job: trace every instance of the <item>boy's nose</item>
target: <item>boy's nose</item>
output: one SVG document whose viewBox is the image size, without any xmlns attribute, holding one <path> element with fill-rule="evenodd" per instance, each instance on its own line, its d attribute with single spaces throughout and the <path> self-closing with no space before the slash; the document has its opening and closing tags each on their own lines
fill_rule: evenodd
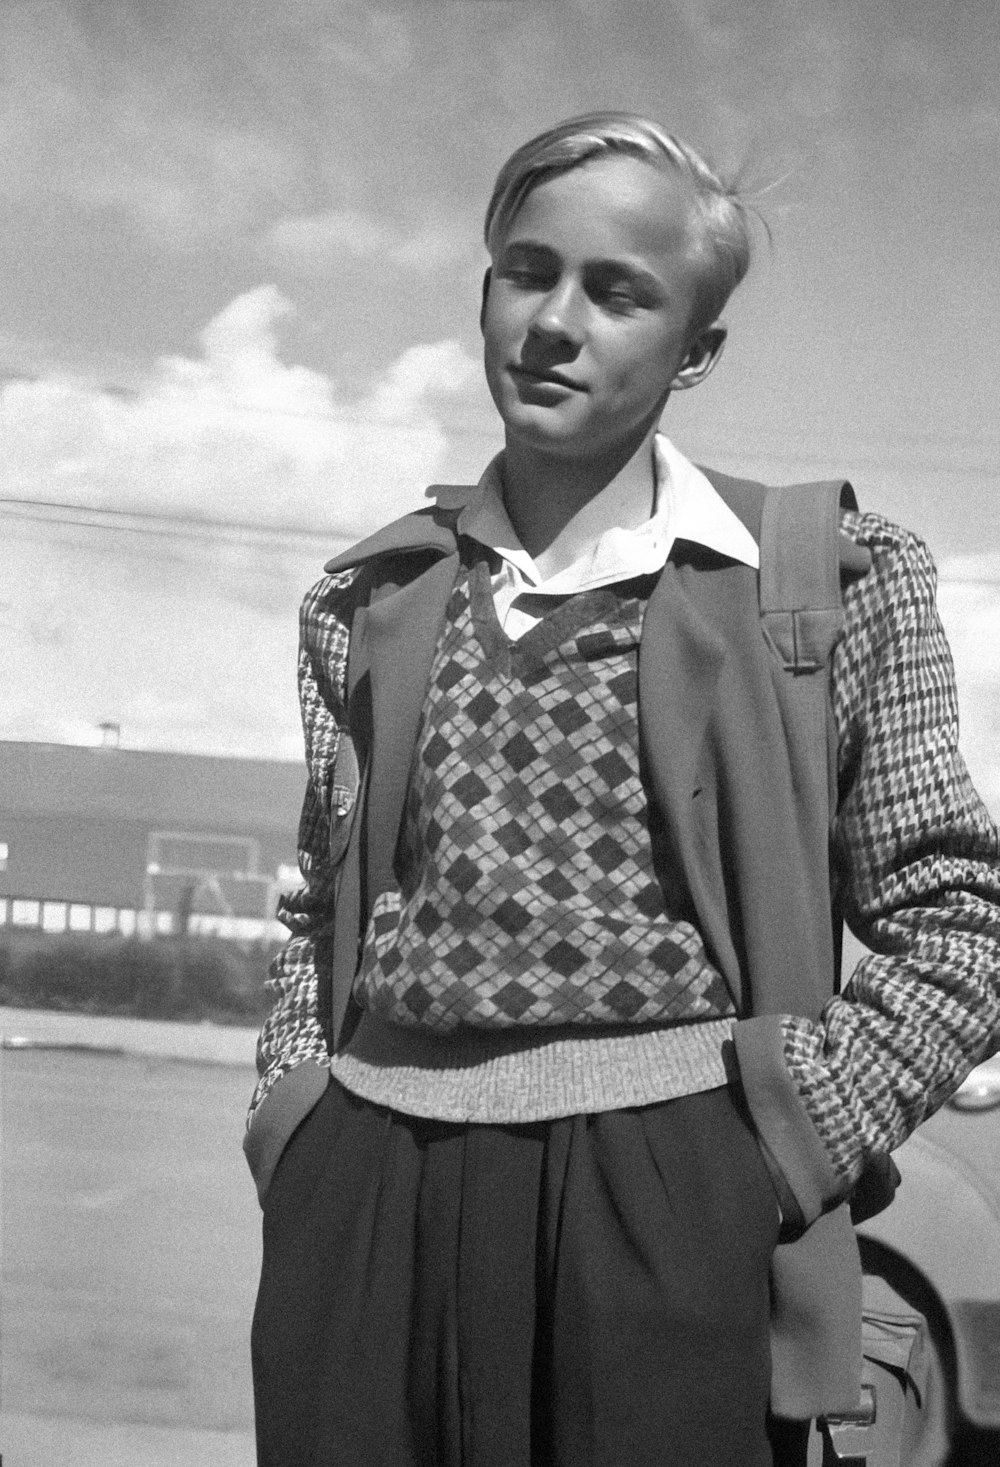
<svg viewBox="0 0 1000 1467">
<path fill-rule="evenodd" d="M 572 282 L 560 282 L 540 303 L 529 329 L 537 338 L 570 342 L 577 345 L 581 341 L 583 328 L 581 305 L 578 291 Z"/>
</svg>

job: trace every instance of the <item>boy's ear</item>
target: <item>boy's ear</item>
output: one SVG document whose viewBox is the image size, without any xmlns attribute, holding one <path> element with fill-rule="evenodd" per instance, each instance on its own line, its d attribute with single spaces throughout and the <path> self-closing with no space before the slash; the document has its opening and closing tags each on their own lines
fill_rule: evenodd
<svg viewBox="0 0 1000 1467">
<path fill-rule="evenodd" d="M 482 287 L 480 318 L 479 317 L 481 331 L 484 329 L 486 309 L 491 277 L 491 267 L 488 267 L 485 272 Z"/>
<path fill-rule="evenodd" d="M 714 368 L 721 356 L 727 337 L 727 328 L 719 323 L 702 330 L 693 341 L 677 373 L 671 383 L 671 390 L 683 390 L 697 385 L 705 379 Z"/>
</svg>

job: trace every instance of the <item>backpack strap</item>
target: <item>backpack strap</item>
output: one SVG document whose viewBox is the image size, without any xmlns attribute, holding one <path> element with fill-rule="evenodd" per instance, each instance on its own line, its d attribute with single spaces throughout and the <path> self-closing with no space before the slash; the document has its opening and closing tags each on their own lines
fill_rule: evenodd
<svg viewBox="0 0 1000 1467">
<path fill-rule="evenodd" d="M 842 630 L 844 617 L 841 596 L 840 509 L 858 507 L 852 486 L 844 481 L 828 481 L 767 489 L 761 516 L 759 602 L 763 633 L 787 671 L 796 676 L 815 673 L 825 667 Z"/>
<path fill-rule="evenodd" d="M 827 481 L 768 488 L 763 501 L 760 530 L 759 607 L 763 634 L 792 682 L 788 708 L 798 727 L 805 747 L 825 762 L 829 818 L 832 823 L 838 800 L 838 740 L 831 699 L 830 658 L 843 629 L 842 575 L 861 574 L 871 565 L 869 555 L 840 532 L 841 508 L 858 508 L 853 488 L 846 481 Z M 834 902 L 834 962 L 837 975 L 841 966 L 842 928 Z"/>
</svg>

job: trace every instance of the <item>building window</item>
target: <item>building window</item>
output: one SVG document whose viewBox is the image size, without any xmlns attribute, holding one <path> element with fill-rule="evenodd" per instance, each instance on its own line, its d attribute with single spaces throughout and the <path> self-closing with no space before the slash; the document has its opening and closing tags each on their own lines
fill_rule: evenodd
<svg viewBox="0 0 1000 1467">
<path fill-rule="evenodd" d="M 119 909 L 117 916 L 117 928 L 120 934 L 126 937 L 131 937 L 136 933 L 137 925 L 137 916 L 134 909 Z"/>
<path fill-rule="evenodd" d="M 0 840 L 0 872 L 4 872 L 8 869 L 10 850 L 8 841 L 4 840 Z"/>
<path fill-rule="evenodd" d="M 31 927 L 38 927 L 41 913 L 41 903 L 36 900 L 14 899 L 11 904 L 11 920 L 13 925 Z"/>
<path fill-rule="evenodd" d="M 69 930 L 76 932 L 91 931 L 92 909 L 88 904 L 72 903 L 69 908 Z"/>
<path fill-rule="evenodd" d="M 117 927 L 117 913 L 114 907 L 99 906 L 94 908 L 94 923 L 93 930 L 99 934 L 105 934 L 115 932 Z"/>
<path fill-rule="evenodd" d="M 6 898 L 0 898 L 0 925 L 6 925 L 8 920 L 8 902 Z"/>
<path fill-rule="evenodd" d="M 42 928 L 44 932 L 59 933 L 65 932 L 67 927 L 67 903 L 58 901 L 44 901 L 42 909 Z"/>
</svg>

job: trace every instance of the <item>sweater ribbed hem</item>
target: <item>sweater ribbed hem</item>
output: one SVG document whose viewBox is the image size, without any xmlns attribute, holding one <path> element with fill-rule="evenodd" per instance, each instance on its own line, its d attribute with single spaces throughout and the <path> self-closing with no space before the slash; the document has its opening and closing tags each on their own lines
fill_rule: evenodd
<svg viewBox="0 0 1000 1467">
<path fill-rule="evenodd" d="M 392 1025 L 370 1012 L 364 1014 L 348 1045 L 330 1060 L 331 1075 L 345 1088 L 367 1100 L 407 1114 L 446 1121 L 503 1124 L 526 1123 L 653 1104 L 708 1090 L 729 1082 L 723 1047 L 730 1041 L 735 1021 L 728 1018 L 654 1029 L 550 1029 L 464 1030 L 458 1035 L 437 1036 Z"/>
</svg>

